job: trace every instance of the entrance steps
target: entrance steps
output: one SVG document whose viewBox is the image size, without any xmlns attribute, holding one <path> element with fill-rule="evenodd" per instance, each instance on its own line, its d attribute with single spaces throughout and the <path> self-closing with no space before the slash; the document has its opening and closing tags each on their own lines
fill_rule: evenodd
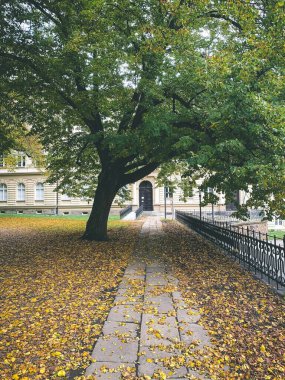
<svg viewBox="0 0 285 380">
<path fill-rule="evenodd" d="M 152 211 L 143 211 L 143 215 L 146 216 L 163 216 L 164 214 L 162 212 Z"/>
<path fill-rule="evenodd" d="M 136 213 L 133 211 L 131 211 L 131 212 L 126 215 L 126 216 L 121 219 L 123 220 L 136 220 Z"/>
</svg>

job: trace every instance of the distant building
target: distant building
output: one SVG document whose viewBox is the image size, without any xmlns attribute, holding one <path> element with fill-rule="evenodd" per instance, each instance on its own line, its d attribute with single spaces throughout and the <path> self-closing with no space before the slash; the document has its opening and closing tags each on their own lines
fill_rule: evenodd
<svg viewBox="0 0 285 380">
<path fill-rule="evenodd" d="M 268 229 L 271 230 L 284 230 L 285 232 L 285 220 L 283 220 L 277 217 L 274 217 L 272 221 L 268 221 Z"/>
<path fill-rule="evenodd" d="M 32 160 L 24 154 L 19 153 L 17 157 L 17 162 L 16 167 L 13 171 L 6 168 L 5 163 L 5 158 L 0 157 L 0 213 L 6 213 L 61 214 L 89 214 L 92 206 L 92 200 L 70 197 L 64 194 L 56 192 L 55 185 L 48 184 L 45 170 L 35 166 Z M 182 199 L 182 190 L 175 190 L 173 195 L 169 188 L 160 187 L 156 185 L 157 170 L 141 180 L 128 186 L 131 192 L 131 201 L 127 202 L 127 205 L 131 204 L 134 210 L 143 204 L 145 211 L 155 211 L 163 214 L 166 202 L 167 213 L 171 213 L 173 209 L 190 210 L 199 210 L 199 192 L 196 188 L 192 197 L 187 198 L 186 203 Z M 222 211 L 226 209 L 224 197 L 220 194 L 218 204 L 214 206 L 215 211 Z M 120 208 L 115 201 L 110 212 L 114 213 L 118 213 L 121 207 Z M 203 208 L 203 211 L 211 210 L 213 206 L 209 205 Z"/>
</svg>

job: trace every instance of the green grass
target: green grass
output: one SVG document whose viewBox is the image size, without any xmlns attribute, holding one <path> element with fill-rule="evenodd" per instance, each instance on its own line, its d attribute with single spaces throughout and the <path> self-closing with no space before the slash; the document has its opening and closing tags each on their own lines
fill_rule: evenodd
<svg viewBox="0 0 285 380">
<path fill-rule="evenodd" d="M 87 221 L 89 215 L 54 215 L 34 214 L 7 214 L 9 213 L 1 214 L 0 212 L 0 217 L 3 218 L 7 217 L 12 218 L 10 217 L 17 218 L 34 218 L 51 219 L 57 220 L 61 219 L 76 220 L 82 220 Z M 119 215 L 110 215 L 108 220 L 118 220 L 120 219 Z"/>
<path fill-rule="evenodd" d="M 274 236 L 275 235 L 277 239 L 283 239 L 284 235 L 285 235 L 285 231 L 283 230 L 270 230 L 268 233 L 269 237 L 273 238 Z"/>
</svg>

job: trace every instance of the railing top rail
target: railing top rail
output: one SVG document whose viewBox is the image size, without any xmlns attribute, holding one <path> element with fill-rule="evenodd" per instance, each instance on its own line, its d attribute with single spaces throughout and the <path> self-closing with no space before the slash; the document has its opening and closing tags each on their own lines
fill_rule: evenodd
<svg viewBox="0 0 285 380">
<path fill-rule="evenodd" d="M 141 214 L 143 211 L 143 205 L 142 205 L 135 211 L 136 217 L 137 219 Z"/>
</svg>

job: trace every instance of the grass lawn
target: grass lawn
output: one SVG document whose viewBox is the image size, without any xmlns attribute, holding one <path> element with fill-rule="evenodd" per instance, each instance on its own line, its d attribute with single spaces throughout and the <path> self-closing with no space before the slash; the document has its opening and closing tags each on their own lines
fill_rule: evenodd
<svg viewBox="0 0 285 380">
<path fill-rule="evenodd" d="M 283 239 L 285 235 L 285 231 L 283 230 L 284 231 L 278 230 L 271 230 L 268 232 L 268 236 L 269 234 L 270 238 L 274 238 L 274 234 L 275 235 L 277 239 Z"/>
<path fill-rule="evenodd" d="M 84 230 L 85 222 L 64 217 L 50 217 L 14 216 L 10 217 L 6 216 L 0 217 L 0 253 L 1 305 L 0 378 L 4 380 L 56 379 L 63 378 L 73 378 L 90 364 L 92 347 L 101 331 L 101 327 L 110 309 L 115 291 L 132 252 L 137 239 L 139 223 L 130 224 L 126 222 L 116 221 L 109 221 L 110 242 L 86 242 L 79 239 Z"/>
<path fill-rule="evenodd" d="M 0 218 L 7 218 L 5 217 L 12 218 L 10 217 L 17 218 L 41 218 L 55 220 L 65 219 L 70 220 L 80 220 L 87 221 L 89 217 L 89 215 L 51 215 L 31 214 L 7 214 L 9 213 L 1 214 L 0 212 Z M 120 220 L 120 219 L 119 215 L 110 215 L 108 220 Z"/>
</svg>

